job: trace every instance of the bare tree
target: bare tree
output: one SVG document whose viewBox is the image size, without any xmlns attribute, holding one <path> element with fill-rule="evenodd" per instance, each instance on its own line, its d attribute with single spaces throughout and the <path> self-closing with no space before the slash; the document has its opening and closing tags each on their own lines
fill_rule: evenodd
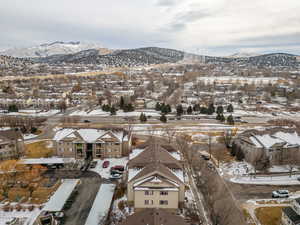
<svg viewBox="0 0 300 225">
<path fill-rule="evenodd" d="M 162 131 L 164 136 L 167 137 L 168 141 L 168 143 L 171 143 L 176 134 L 176 130 L 172 129 L 169 127 L 164 127 Z"/>
</svg>

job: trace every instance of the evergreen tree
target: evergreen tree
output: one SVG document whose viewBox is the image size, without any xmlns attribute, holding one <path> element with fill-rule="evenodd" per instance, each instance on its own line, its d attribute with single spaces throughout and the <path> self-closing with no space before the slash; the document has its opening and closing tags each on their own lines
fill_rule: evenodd
<svg viewBox="0 0 300 225">
<path fill-rule="evenodd" d="M 208 114 L 208 115 L 212 115 L 215 111 L 215 108 L 213 103 L 211 103 L 208 108 L 208 112 L 207 110 Z"/>
<path fill-rule="evenodd" d="M 171 106 L 168 104 L 167 106 L 166 104 L 167 110 L 167 112 L 170 113 L 172 112 Z"/>
<path fill-rule="evenodd" d="M 163 104 L 161 106 L 161 111 L 164 115 L 165 114 L 169 113 L 169 110 L 167 105 Z"/>
<path fill-rule="evenodd" d="M 193 112 L 193 110 L 191 106 L 189 106 L 187 110 L 187 114 L 191 115 Z"/>
<path fill-rule="evenodd" d="M 177 116 L 181 116 L 183 113 L 183 108 L 181 104 L 179 105 L 178 105 L 176 109 L 177 113 Z"/>
<path fill-rule="evenodd" d="M 216 119 L 217 120 L 221 120 L 221 114 L 217 114 Z"/>
<path fill-rule="evenodd" d="M 229 115 L 227 118 L 227 123 L 231 125 L 234 125 L 234 120 L 232 115 Z"/>
<path fill-rule="evenodd" d="M 200 110 L 200 114 L 208 114 L 208 109 L 205 107 L 201 107 Z"/>
<path fill-rule="evenodd" d="M 140 121 L 142 122 L 146 122 L 147 120 L 147 118 L 145 114 L 143 113 L 141 113 L 140 116 Z"/>
<path fill-rule="evenodd" d="M 194 112 L 199 111 L 200 111 L 200 105 L 199 104 L 195 104 L 193 107 L 193 111 L 196 111 Z"/>
<path fill-rule="evenodd" d="M 112 115 L 116 115 L 116 110 L 114 106 L 113 105 L 110 109 L 111 116 Z"/>
<path fill-rule="evenodd" d="M 168 122 L 167 121 L 167 118 L 163 113 L 160 118 L 160 121 L 164 123 Z"/>
<path fill-rule="evenodd" d="M 18 112 L 18 110 L 19 110 L 17 105 L 15 104 L 11 104 L 13 105 L 9 105 L 8 110 L 8 112 Z M 61 109 L 61 111 L 62 111 L 62 110 Z"/>
<path fill-rule="evenodd" d="M 231 112 L 230 113 L 234 112 L 234 108 L 233 108 L 232 104 L 229 104 L 227 108 L 227 112 Z"/>
<path fill-rule="evenodd" d="M 159 102 L 157 102 L 155 108 L 156 111 L 160 111 L 161 110 L 161 106 Z"/>
<path fill-rule="evenodd" d="M 217 112 L 216 110 L 217 114 L 223 114 L 224 108 L 223 110 L 223 106 L 218 106 L 217 108 Z"/>
<path fill-rule="evenodd" d="M 124 100 L 123 96 L 121 96 L 120 101 L 120 108 L 123 109 L 125 103 Z"/>
<path fill-rule="evenodd" d="M 220 119 L 221 122 L 224 122 L 225 120 L 225 118 L 223 114 L 221 114 Z"/>
</svg>

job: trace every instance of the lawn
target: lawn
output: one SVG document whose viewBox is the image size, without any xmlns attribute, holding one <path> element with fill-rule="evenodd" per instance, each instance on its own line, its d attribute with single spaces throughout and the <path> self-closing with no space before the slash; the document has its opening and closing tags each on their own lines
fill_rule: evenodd
<svg viewBox="0 0 300 225">
<path fill-rule="evenodd" d="M 256 216 L 261 223 L 263 225 L 279 225 L 281 224 L 282 208 L 285 208 L 283 207 L 263 207 L 255 209 L 255 212 Z"/>
<path fill-rule="evenodd" d="M 36 142 L 28 144 L 25 147 L 26 151 L 25 152 L 25 156 L 28 158 L 36 158 L 49 157 L 53 156 L 53 149 L 49 143 L 49 141 L 38 141 L 40 142 Z"/>
</svg>

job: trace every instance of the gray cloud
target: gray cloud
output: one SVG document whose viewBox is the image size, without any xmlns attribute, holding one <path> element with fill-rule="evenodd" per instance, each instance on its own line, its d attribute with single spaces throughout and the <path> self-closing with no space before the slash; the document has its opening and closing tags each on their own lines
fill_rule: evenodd
<svg viewBox="0 0 300 225">
<path fill-rule="evenodd" d="M 1 1 L 0 13 L 1 17 L 0 24 L 0 48 L 28 46 L 55 41 L 77 41 L 101 43 L 104 47 L 117 48 L 132 48 L 144 46 L 153 46 L 174 48 L 192 51 L 198 48 L 213 54 L 229 52 L 245 49 L 264 51 L 290 51 L 294 49 L 296 53 L 300 54 L 300 35 L 298 27 L 300 26 L 300 1 L 290 0 L 254 0 L 250 1 L 230 0 L 155 0 L 143 1 L 137 0 L 121 1 L 117 4 L 103 0 L 91 0 L 74 2 L 74 0 L 53 0 L 49 1 L 29 0 L 23 2 L 19 0 Z"/>
</svg>

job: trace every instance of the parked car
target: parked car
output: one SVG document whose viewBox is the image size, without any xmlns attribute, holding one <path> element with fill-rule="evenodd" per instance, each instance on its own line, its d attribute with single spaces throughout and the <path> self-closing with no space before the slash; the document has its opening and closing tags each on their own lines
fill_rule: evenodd
<svg viewBox="0 0 300 225">
<path fill-rule="evenodd" d="M 297 179 L 300 183 L 300 177 L 299 177 Z"/>
<path fill-rule="evenodd" d="M 210 160 L 210 157 L 206 155 L 202 155 L 201 153 L 201 157 L 205 160 Z"/>
<path fill-rule="evenodd" d="M 120 165 L 116 165 L 116 166 L 111 167 L 111 170 L 116 170 L 122 172 L 124 172 L 125 169 L 124 166 Z"/>
<path fill-rule="evenodd" d="M 90 164 L 90 168 L 95 168 L 97 164 L 97 161 L 92 161 Z"/>
<path fill-rule="evenodd" d="M 90 123 L 92 121 L 88 120 L 84 120 L 84 123 Z"/>
<path fill-rule="evenodd" d="M 276 190 L 278 191 L 273 191 L 272 194 L 272 198 L 288 198 L 289 196 L 289 191 L 287 190 Z"/>
<path fill-rule="evenodd" d="M 111 174 L 110 179 L 114 180 L 112 179 L 118 179 L 122 178 L 122 174 L 116 174 L 118 173 L 114 174 Z"/>
<path fill-rule="evenodd" d="M 104 161 L 102 165 L 103 168 L 108 168 L 110 163 L 109 161 Z"/>
</svg>

